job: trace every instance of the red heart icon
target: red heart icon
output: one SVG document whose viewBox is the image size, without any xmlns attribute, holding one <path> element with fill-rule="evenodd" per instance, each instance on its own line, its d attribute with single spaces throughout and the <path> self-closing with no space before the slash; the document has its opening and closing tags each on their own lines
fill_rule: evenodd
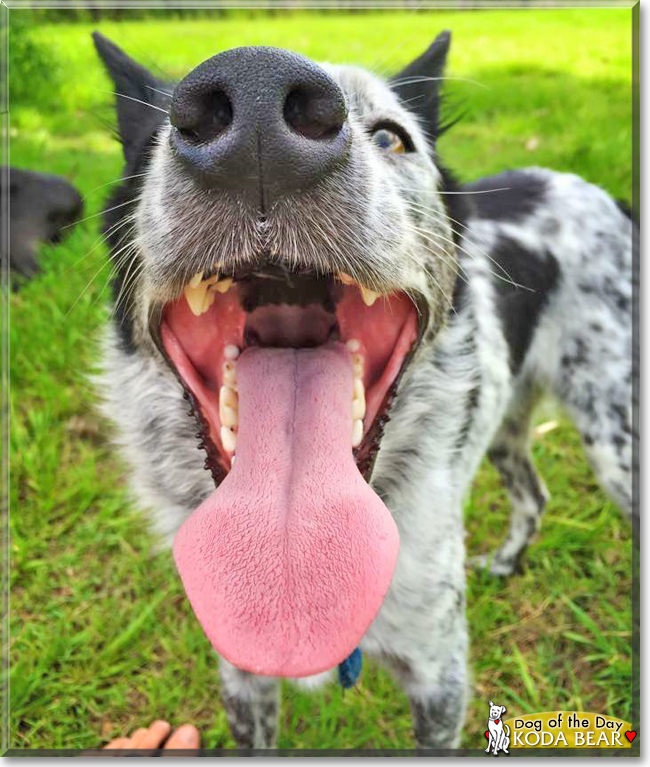
<svg viewBox="0 0 650 767">
<path fill-rule="evenodd" d="M 632 743 L 636 737 L 637 733 L 636 731 L 627 731 L 626 730 L 625 735 L 630 743 Z"/>
<path fill-rule="evenodd" d="M 490 739 L 489 738 L 489 733 L 487 730 L 485 733 L 486 738 Z"/>
<path fill-rule="evenodd" d="M 498 719 L 497 719 L 493 721 L 496 721 L 494 722 L 498 724 L 500 720 Z"/>
</svg>

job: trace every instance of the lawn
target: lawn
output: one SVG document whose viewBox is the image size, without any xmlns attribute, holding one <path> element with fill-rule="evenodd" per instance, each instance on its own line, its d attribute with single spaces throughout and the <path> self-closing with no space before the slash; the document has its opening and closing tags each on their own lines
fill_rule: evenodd
<svg viewBox="0 0 650 767">
<path fill-rule="evenodd" d="M 87 218 L 60 247 L 43 249 L 44 273 L 11 297 L 11 746 L 15 748 L 89 748 L 157 718 L 194 722 L 203 730 L 205 747 L 233 747 L 220 701 L 215 656 L 189 608 L 168 553 L 156 553 L 155 544 L 125 487 L 124 470 L 110 448 L 110 427 L 95 415 L 88 376 L 97 360 L 97 338 L 107 315 L 109 269 L 96 217 L 111 183 L 121 175 L 120 148 L 111 135 L 110 85 L 92 51 L 89 24 L 38 27 L 34 35 L 53 49 L 66 83 L 59 93 L 35 92 L 32 102 L 11 103 L 11 164 L 65 174 L 84 192 Z M 316 59 L 353 62 L 390 74 L 421 52 L 443 27 L 454 31 L 447 87 L 451 105 L 466 112 L 463 119 L 441 142 L 441 154 L 465 181 L 512 166 L 543 165 L 579 173 L 621 198 L 631 198 L 631 10 L 543 10 L 418 13 L 399 12 L 249 17 L 245 12 L 225 20 L 157 20 L 99 24 L 98 28 L 146 64 L 176 78 L 219 50 L 239 45 L 264 44 L 291 48 Z M 553 496 L 537 542 L 529 550 L 525 572 L 506 582 L 469 572 L 468 595 L 473 691 L 463 738 L 464 747 L 481 747 L 488 698 L 507 706 L 509 715 L 560 709 L 591 711 L 631 719 L 631 530 L 594 481 L 575 431 L 549 404 L 539 413 L 539 422 L 558 421 L 557 428 L 539 431 L 534 443 L 535 460 Z M 343 696 L 335 686 L 308 695 L 285 685 L 280 747 L 399 748 L 412 747 L 407 700 L 384 671 L 367 663 L 359 688 Z M 467 546 L 470 554 L 491 550 L 504 534 L 510 509 L 493 468 L 483 466 L 467 504 Z"/>
</svg>

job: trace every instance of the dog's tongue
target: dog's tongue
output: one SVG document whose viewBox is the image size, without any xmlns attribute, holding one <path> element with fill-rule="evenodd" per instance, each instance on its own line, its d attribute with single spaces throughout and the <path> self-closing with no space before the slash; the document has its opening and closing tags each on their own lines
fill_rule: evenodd
<svg viewBox="0 0 650 767">
<path fill-rule="evenodd" d="M 173 544 L 176 563 L 194 611 L 216 650 L 240 669 L 267 675 L 297 677 L 313 674 L 336 666 L 352 652 L 378 611 L 390 583 L 398 552 L 398 533 L 389 511 L 360 475 L 353 458 L 351 446 L 352 367 L 347 349 L 339 343 L 311 349 L 246 348 L 238 361 L 239 423 L 235 464 L 225 480 L 182 526 Z"/>
</svg>

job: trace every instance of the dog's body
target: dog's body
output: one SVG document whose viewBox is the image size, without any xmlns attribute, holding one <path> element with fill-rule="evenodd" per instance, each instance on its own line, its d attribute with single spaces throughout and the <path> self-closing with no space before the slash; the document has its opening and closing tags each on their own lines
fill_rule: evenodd
<svg viewBox="0 0 650 767">
<path fill-rule="evenodd" d="M 81 215 L 83 210 L 83 202 L 78 191 L 63 177 L 15 168 L 3 168 L 2 172 L 8 174 L 10 201 L 8 238 L 3 234 L 1 239 L 3 252 L 7 248 L 11 272 L 24 278 L 32 278 L 38 271 L 37 247 L 41 242 L 57 243 L 66 234 Z"/>
<path fill-rule="evenodd" d="M 512 526 L 505 542 L 488 564 L 494 573 L 510 574 L 539 524 L 547 494 L 532 465 L 527 441 L 532 408 L 543 393 L 551 393 L 562 403 L 578 427 L 598 479 L 624 511 L 631 513 L 631 332 L 632 222 L 606 193 L 575 176 L 537 169 L 509 173 L 449 192 L 446 203 L 467 200 L 472 203 L 462 222 L 452 219 L 448 230 L 433 230 L 448 253 L 453 238 L 458 256 L 458 275 L 439 273 L 437 282 L 456 286 L 438 296 L 436 326 L 428 331 L 400 382 L 371 478 L 372 487 L 388 507 L 400 532 L 398 563 L 380 611 L 361 641 L 361 650 L 390 667 L 411 701 L 416 741 L 421 747 L 448 748 L 457 746 L 468 692 L 463 501 L 482 457 L 488 452 L 508 487 L 513 506 Z M 156 512 L 152 522 L 169 540 L 198 504 L 214 492 L 214 481 L 204 467 L 182 386 L 146 337 L 147 306 L 141 296 L 127 312 L 121 304 L 106 339 L 103 387 L 105 410 L 119 426 L 119 443 L 133 471 L 133 486 L 142 505 Z M 241 746 L 270 747 L 275 741 L 278 700 L 278 680 L 241 671 L 224 660 L 221 665 L 224 700 L 235 738 Z M 373 100 L 383 92 L 356 71 L 332 70 L 347 93 Z M 154 219 L 145 190 L 137 223 L 141 249 Z M 158 148 L 151 162 L 150 180 L 170 171 Z M 127 173 L 139 171 L 138 159 L 131 161 Z M 118 290 L 123 290 L 127 275 L 118 275 Z"/>
</svg>

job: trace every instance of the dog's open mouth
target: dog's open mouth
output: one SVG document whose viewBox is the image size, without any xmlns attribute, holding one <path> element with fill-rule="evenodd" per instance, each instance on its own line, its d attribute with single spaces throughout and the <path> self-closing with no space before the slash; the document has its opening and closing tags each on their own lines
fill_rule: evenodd
<svg viewBox="0 0 650 767">
<path fill-rule="evenodd" d="M 361 474 L 369 474 L 397 379 L 419 335 L 418 310 L 405 294 L 377 295 L 345 274 L 320 275 L 270 266 L 229 276 L 197 274 L 186 286 L 183 297 L 165 307 L 160 334 L 167 355 L 200 409 L 208 432 L 213 475 L 226 478 L 180 529 L 174 547 L 176 561 L 193 608 L 216 649 L 237 667 L 257 673 L 281 676 L 305 676 L 336 666 L 352 651 L 378 611 L 390 582 L 397 557 L 398 535 L 391 515 Z"/>
</svg>

